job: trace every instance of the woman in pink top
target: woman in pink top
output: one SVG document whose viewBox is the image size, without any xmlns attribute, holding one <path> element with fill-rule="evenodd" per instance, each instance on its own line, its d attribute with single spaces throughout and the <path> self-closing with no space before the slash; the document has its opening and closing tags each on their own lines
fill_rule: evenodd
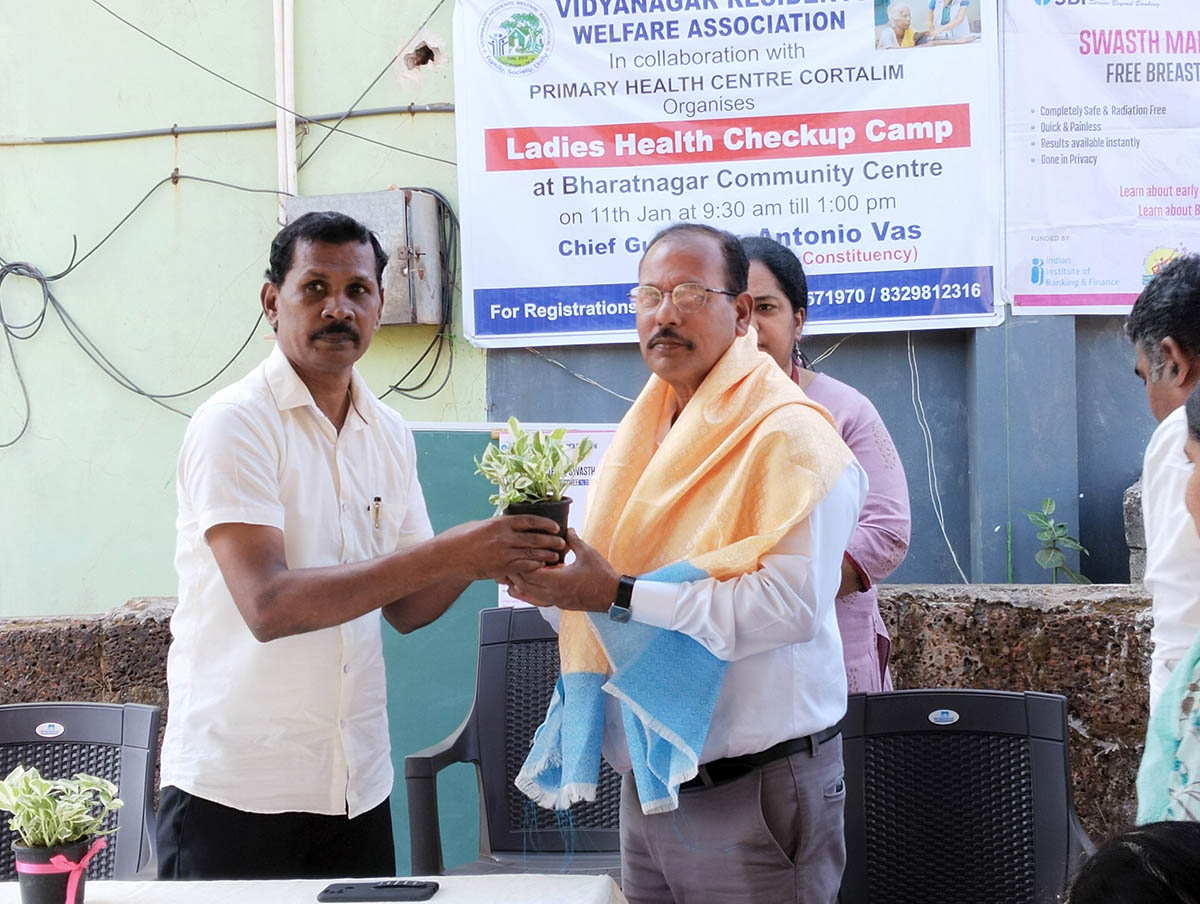
<svg viewBox="0 0 1200 904">
<path fill-rule="evenodd" d="M 875 583 L 887 577 L 900 565 L 907 551 L 910 533 L 909 498 L 904 470 L 890 436 L 873 404 L 854 388 L 804 367 L 799 345 L 807 311 L 807 283 L 800 261 L 790 249 L 764 237 L 749 237 L 741 240 L 750 261 L 748 289 L 754 298 L 753 322 L 757 331 L 759 348 L 776 360 L 809 397 L 831 411 L 841 435 L 867 473 L 871 485 L 855 531 L 843 560 L 841 581 L 836 607 L 850 692 L 873 692 L 892 689 L 888 667 L 891 643 L 879 612 Z"/>
</svg>

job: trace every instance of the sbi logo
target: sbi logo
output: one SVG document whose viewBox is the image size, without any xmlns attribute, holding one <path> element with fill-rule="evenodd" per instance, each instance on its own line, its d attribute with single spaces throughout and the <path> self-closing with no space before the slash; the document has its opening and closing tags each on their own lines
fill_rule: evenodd
<svg viewBox="0 0 1200 904">
<path fill-rule="evenodd" d="M 1086 5 L 1087 0 L 1034 0 L 1035 4 L 1039 6 L 1047 6 L 1051 4 L 1058 6 L 1081 6 Z"/>
<path fill-rule="evenodd" d="M 1049 4 L 1052 0 L 1033 0 L 1039 6 L 1045 6 Z"/>
</svg>

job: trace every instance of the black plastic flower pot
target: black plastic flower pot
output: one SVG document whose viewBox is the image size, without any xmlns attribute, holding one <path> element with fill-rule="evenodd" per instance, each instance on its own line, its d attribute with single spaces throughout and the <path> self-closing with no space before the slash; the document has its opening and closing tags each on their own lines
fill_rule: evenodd
<svg viewBox="0 0 1200 904">
<path fill-rule="evenodd" d="M 553 520 L 559 525 L 558 535 L 566 542 L 567 532 L 568 516 L 571 499 L 565 497 L 559 500 L 542 500 L 534 502 L 519 502 L 509 504 L 504 510 L 504 515 L 518 515 L 522 514 L 535 515 Z M 559 552 L 557 563 L 560 564 L 565 560 L 566 549 Z"/>
<path fill-rule="evenodd" d="M 18 865 L 18 879 L 22 904 L 82 904 L 84 897 L 84 886 L 86 870 L 80 872 L 72 900 L 67 897 L 71 875 L 70 871 L 39 873 L 21 871 Z M 17 864 L 29 864 L 35 866 L 49 866 L 56 855 L 61 855 L 71 863 L 78 863 L 85 855 L 91 842 L 89 838 L 69 844 L 50 847 L 27 847 L 13 841 L 12 848 Z"/>
</svg>

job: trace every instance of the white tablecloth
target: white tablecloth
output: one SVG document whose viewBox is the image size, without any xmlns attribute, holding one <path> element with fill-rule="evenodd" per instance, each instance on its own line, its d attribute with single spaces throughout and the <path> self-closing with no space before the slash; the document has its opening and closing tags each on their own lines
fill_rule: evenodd
<svg viewBox="0 0 1200 904">
<path fill-rule="evenodd" d="M 278 881 L 156 882 L 86 881 L 85 904 L 310 904 L 330 882 L 326 880 Z M 610 877 L 523 874 L 507 875 L 435 877 L 441 888 L 430 900 L 430 904 L 605 904 L 625 904 L 626 900 Z M 0 904 L 19 904 L 19 890 L 16 882 L 0 882 Z"/>
</svg>

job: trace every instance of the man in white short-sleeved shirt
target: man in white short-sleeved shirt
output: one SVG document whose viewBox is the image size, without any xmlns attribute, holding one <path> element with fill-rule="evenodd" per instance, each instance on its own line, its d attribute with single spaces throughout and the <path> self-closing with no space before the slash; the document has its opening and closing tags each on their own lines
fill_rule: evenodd
<svg viewBox="0 0 1200 904">
<path fill-rule="evenodd" d="M 320 211 L 294 220 L 275 237 L 260 302 L 278 340 L 266 362 L 201 405 L 189 425 L 179 458 L 176 566 L 180 584 L 168 661 L 169 717 L 162 752 L 158 836 L 159 877 L 181 879 L 285 878 L 394 875 L 395 867 L 388 800 L 393 780 L 388 738 L 380 616 L 405 633 L 440 617 L 471 581 L 527 571 L 554 560 L 562 545 L 552 521 L 525 515 L 467 523 L 433 537 L 418 478 L 412 433 L 399 415 L 376 399 L 354 368 L 380 324 L 385 255 L 376 237 L 350 216 Z"/>
<path fill-rule="evenodd" d="M 1142 476 L 1142 503 L 1146 545 L 1145 585 L 1152 598 L 1152 652 L 1149 703 L 1153 709 L 1178 660 L 1187 652 L 1200 629 L 1200 541 L 1185 507 L 1185 489 L 1194 467 L 1184 452 L 1187 430 L 1183 406 L 1191 390 L 1200 383 L 1200 255 L 1190 254 L 1171 260 L 1149 283 L 1133 305 L 1125 330 L 1136 346 L 1135 373 L 1144 381 L 1151 412 L 1159 422 L 1145 451 Z"/>
</svg>

